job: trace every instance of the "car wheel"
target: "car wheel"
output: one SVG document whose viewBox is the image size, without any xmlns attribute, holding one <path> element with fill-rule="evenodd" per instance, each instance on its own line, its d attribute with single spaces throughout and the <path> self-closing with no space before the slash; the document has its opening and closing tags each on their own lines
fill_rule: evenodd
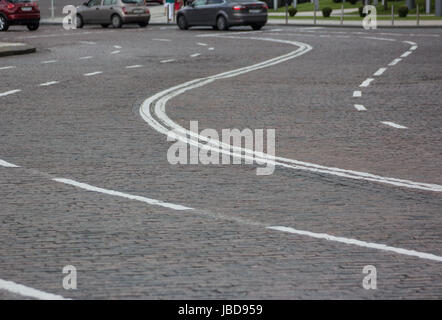
<svg viewBox="0 0 442 320">
<path fill-rule="evenodd" d="M 142 22 L 138 24 L 140 25 L 139 26 L 142 28 L 147 27 L 148 23 L 149 22 Z"/>
<path fill-rule="evenodd" d="M 264 26 L 262 25 L 255 25 L 257 24 L 251 26 L 253 30 L 259 30 Z"/>
<path fill-rule="evenodd" d="M 223 31 L 228 29 L 227 22 L 225 18 L 223 17 L 225 16 L 219 16 L 217 19 L 216 26 L 218 29 L 219 30 Z"/>
<path fill-rule="evenodd" d="M 32 24 L 28 24 L 27 26 L 28 30 L 33 31 L 37 30 L 39 27 L 39 23 L 36 23 Z"/>
<path fill-rule="evenodd" d="M 102 24 L 100 25 L 104 28 L 108 28 L 109 24 Z"/>
<path fill-rule="evenodd" d="M 5 31 L 7 31 L 9 27 L 9 23 L 8 22 L 4 16 L 0 15 L 0 32 Z"/>
<path fill-rule="evenodd" d="M 83 28 L 84 24 L 84 23 L 83 19 L 81 15 L 77 15 L 76 18 L 76 28 Z"/>
<path fill-rule="evenodd" d="M 115 14 L 116 15 L 113 15 L 111 19 L 112 25 L 115 28 L 121 28 L 122 26 L 122 20 L 119 15 Z"/>
<path fill-rule="evenodd" d="M 180 29 L 183 30 L 187 30 L 188 28 L 188 26 L 185 16 L 181 14 L 181 15 L 178 16 L 177 23 Z"/>
</svg>

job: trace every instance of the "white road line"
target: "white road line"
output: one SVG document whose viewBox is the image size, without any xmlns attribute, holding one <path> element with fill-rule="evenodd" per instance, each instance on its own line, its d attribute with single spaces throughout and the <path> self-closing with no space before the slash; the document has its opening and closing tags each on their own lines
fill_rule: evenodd
<svg viewBox="0 0 442 320">
<path fill-rule="evenodd" d="M 412 53 L 412 51 L 408 51 L 404 53 L 399 57 L 403 58 L 406 57 Z"/>
<path fill-rule="evenodd" d="M 20 89 L 15 89 L 17 90 L 11 90 L 6 92 L 0 93 L 0 97 L 2 97 L 17 93 L 21 91 Z"/>
<path fill-rule="evenodd" d="M 0 67 L 0 70 L 4 70 L 16 68 L 16 66 L 7 66 L 3 67 Z"/>
<path fill-rule="evenodd" d="M 15 168 L 20 167 L 16 165 L 5 161 L 0 159 L 0 166 L 11 168 Z"/>
<path fill-rule="evenodd" d="M 383 74 L 387 69 L 388 68 L 379 68 L 374 74 L 374 76 L 379 76 Z"/>
<path fill-rule="evenodd" d="M 96 42 L 88 41 L 80 41 L 80 43 L 94 45 L 96 44 Z"/>
<path fill-rule="evenodd" d="M 129 199 L 143 202 L 151 205 L 155 205 L 164 207 L 176 210 L 190 210 L 194 209 L 180 205 L 169 203 L 154 199 L 129 194 L 107 189 L 96 187 L 85 183 L 81 183 L 70 179 L 58 178 L 54 178 L 53 181 L 55 181 L 73 186 L 90 191 L 97 192 L 114 196 L 117 196 Z"/>
<path fill-rule="evenodd" d="M 124 67 L 127 69 L 140 68 L 144 66 L 142 65 L 130 65 L 132 66 L 128 66 Z"/>
<path fill-rule="evenodd" d="M 403 59 L 397 58 L 395 59 L 390 63 L 389 62 L 389 66 L 394 66 L 395 65 Z"/>
<path fill-rule="evenodd" d="M 203 46 L 207 46 L 207 44 L 205 43 L 197 42 L 198 45 Z"/>
<path fill-rule="evenodd" d="M 48 64 L 55 63 L 59 60 L 49 60 L 47 61 L 43 61 L 40 63 L 44 64 Z"/>
<path fill-rule="evenodd" d="M 38 86 L 49 86 L 59 83 L 58 81 L 52 81 L 48 82 L 42 83 Z"/>
<path fill-rule="evenodd" d="M 95 71 L 97 72 L 87 73 L 83 75 L 86 76 L 87 76 L 87 77 L 96 75 L 104 73 L 101 71 Z"/>
<path fill-rule="evenodd" d="M 151 40 L 158 41 L 169 42 L 172 40 L 168 39 L 158 39 L 156 38 Z"/>
<path fill-rule="evenodd" d="M 415 44 L 414 46 L 410 47 L 410 50 L 414 51 L 415 49 L 416 51 L 417 47 Z"/>
<path fill-rule="evenodd" d="M 32 288 L 10 281 L 0 279 L 0 289 L 8 291 L 15 294 L 22 296 L 34 298 L 42 300 L 69 300 L 62 296 L 49 293 Z"/>
<path fill-rule="evenodd" d="M 354 107 L 359 111 L 366 111 L 367 109 L 362 105 L 358 104 L 354 104 Z"/>
<path fill-rule="evenodd" d="M 307 171 L 322 174 L 327 174 L 337 176 L 343 178 L 374 182 L 393 186 L 437 192 L 442 192 L 442 186 L 440 185 L 395 178 L 381 176 L 364 172 L 333 167 L 328 167 L 320 165 L 287 158 L 279 157 L 243 148 L 239 148 L 198 134 L 190 131 L 182 127 L 170 119 L 165 112 L 165 108 L 167 101 L 191 89 L 198 88 L 213 82 L 219 79 L 229 78 L 252 71 L 266 68 L 297 57 L 311 50 L 311 46 L 301 42 L 270 38 L 244 37 L 231 37 L 218 35 L 212 37 L 218 37 L 238 39 L 247 39 L 265 41 L 270 41 L 289 44 L 300 47 L 298 49 L 287 54 L 280 56 L 249 66 L 225 72 L 215 75 L 186 82 L 162 91 L 150 97 L 144 101 L 140 108 L 140 115 L 150 126 L 159 132 L 167 135 L 172 131 L 177 134 L 176 139 L 188 144 L 213 151 L 217 153 L 227 154 L 234 157 L 251 160 L 291 169 Z M 152 110 L 157 118 L 152 117 Z M 196 139 L 188 139 L 188 137 L 193 137 Z M 198 142 L 203 140 L 205 143 Z"/>
<path fill-rule="evenodd" d="M 353 97 L 361 97 L 361 91 L 353 91 Z"/>
<path fill-rule="evenodd" d="M 370 37 L 363 37 L 361 38 L 368 39 L 378 40 L 387 41 L 396 41 L 396 39 L 386 38 Z"/>
<path fill-rule="evenodd" d="M 389 126 L 400 129 L 407 129 L 407 127 L 397 124 L 393 122 L 387 121 L 383 121 L 380 123 L 382 123 Z"/>
<path fill-rule="evenodd" d="M 113 47 L 117 49 L 121 49 L 122 47 L 118 45 L 114 45 Z"/>
<path fill-rule="evenodd" d="M 113 55 L 114 54 L 116 54 L 120 53 L 120 50 L 116 50 L 109 53 Z"/>
<path fill-rule="evenodd" d="M 411 41 L 402 41 L 405 43 L 412 45 L 416 45 L 416 43 Z"/>
<path fill-rule="evenodd" d="M 214 49 L 215 48 L 211 47 L 207 49 L 210 51 L 213 51 Z"/>
<path fill-rule="evenodd" d="M 369 78 L 365 80 L 360 84 L 359 88 L 360 87 L 368 87 L 370 84 L 374 79 L 373 78 Z"/>
<path fill-rule="evenodd" d="M 85 57 L 80 57 L 79 60 L 82 60 L 91 59 L 94 57 L 92 56 L 83 56 Z"/>
<path fill-rule="evenodd" d="M 162 63 L 166 63 L 176 61 L 175 59 L 167 59 L 169 60 L 165 60 L 159 61 Z"/>
<path fill-rule="evenodd" d="M 196 57 L 202 55 L 200 53 L 196 53 L 189 56 L 193 58 L 194 57 Z"/>
<path fill-rule="evenodd" d="M 392 252 L 404 255 L 412 256 L 424 259 L 442 262 L 442 257 L 433 254 L 421 252 L 413 250 L 404 249 L 390 246 L 384 244 L 380 244 L 369 242 L 362 241 L 354 239 L 339 237 L 323 233 L 316 233 L 307 231 L 299 230 L 293 228 L 280 226 L 272 226 L 266 228 L 269 229 L 305 236 L 331 241 L 368 248 Z"/>
</svg>

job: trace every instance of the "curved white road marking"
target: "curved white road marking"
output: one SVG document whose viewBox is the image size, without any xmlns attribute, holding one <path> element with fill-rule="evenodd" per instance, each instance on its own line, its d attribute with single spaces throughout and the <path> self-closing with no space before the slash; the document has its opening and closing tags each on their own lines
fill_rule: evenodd
<svg viewBox="0 0 442 320">
<path fill-rule="evenodd" d="M 6 92 L 0 93 L 0 97 L 6 96 L 20 92 L 22 91 L 19 89 L 15 89 L 17 90 L 11 90 Z"/>
<path fill-rule="evenodd" d="M 62 296 L 49 293 L 32 288 L 10 281 L 5 281 L 7 280 L 0 279 L 0 289 L 8 291 L 15 294 L 27 297 L 43 300 L 69 300 Z"/>
<path fill-rule="evenodd" d="M 393 122 L 387 121 L 383 121 L 380 123 L 382 123 L 389 126 L 400 129 L 407 129 L 407 127 L 405 126 L 400 125 Z"/>
<path fill-rule="evenodd" d="M 1 159 L 0 160 L 0 166 L 11 168 L 17 168 L 20 167 L 16 165 L 8 162 Z"/>
<path fill-rule="evenodd" d="M 359 87 L 368 87 L 370 84 L 374 79 L 372 78 L 368 78 L 362 82 Z"/>
<path fill-rule="evenodd" d="M 167 101 L 189 90 L 203 86 L 220 79 L 229 78 L 255 70 L 269 67 L 294 58 L 306 53 L 312 49 L 310 45 L 300 42 L 269 38 L 216 36 L 218 37 L 238 39 L 248 39 L 264 41 L 270 41 L 289 44 L 300 47 L 298 49 L 289 53 L 260 63 L 211 76 L 190 81 L 162 91 L 147 99 L 143 103 L 140 108 L 140 114 L 143 119 L 157 131 L 167 135 L 171 131 L 179 133 L 176 138 L 186 143 L 207 149 L 237 157 L 254 161 L 257 159 L 264 163 L 281 166 L 287 168 L 308 171 L 318 173 L 324 173 L 346 178 L 376 182 L 413 189 L 442 192 L 442 186 L 435 184 L 416 182 L 408 180 L 380 176 L 364 172 L 357 171 L 324 166 L 286 158 L 278 157 L 274 157 L 270 155 L 243 148 L 237 148 L 214 139 L 210 139 L 185 129 L 169 119 L 165 111 L 165 106 Z M 151 106 L 152 107 L 157 120 L 151 115 Z M 193 138 L 188 140 L 188 136 Z M 198 142 L 203 141 L 207 143 Z"/>
<path fill-rule="evenodd" d="M 395 65 L 403 59 L 397 58 L 395 59 L 390 63 L 387 65 L 391 66 L 394 66 Z"/>
<path fill-rule="evenodd" d="M 407 51 L 400 56 L 402 58 L 406 57 L 412 53 L 412 51 Z"/>
</svg>

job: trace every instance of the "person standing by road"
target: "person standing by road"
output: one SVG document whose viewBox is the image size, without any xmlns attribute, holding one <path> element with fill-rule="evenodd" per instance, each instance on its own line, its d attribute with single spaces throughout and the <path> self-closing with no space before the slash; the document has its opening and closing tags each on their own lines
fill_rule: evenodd
<svg viewBox="0 0 442 320">
<path fill-rule="evenodd" d="M 174 10 L 175 0 L 165 0 L 165 5 L 164 3 L 165 8 L 165 12 L 167 16 L 167 21 L 168 23 L 172 21 L 173 20 Z"/>
</svg>

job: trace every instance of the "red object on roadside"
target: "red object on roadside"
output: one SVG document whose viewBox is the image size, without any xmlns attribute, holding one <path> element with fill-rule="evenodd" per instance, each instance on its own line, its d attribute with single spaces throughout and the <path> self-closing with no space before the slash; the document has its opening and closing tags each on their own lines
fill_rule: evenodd
<svg viewBox="0 0 442 320">
<path fill-rule="evenodd" d="M 174 6 L 175 11 L 177 11 L 181 9 L 182 3 L 182 2 L 178 0 L 179 1 L 175 1 L 175 8 Z"/>
</svg>

